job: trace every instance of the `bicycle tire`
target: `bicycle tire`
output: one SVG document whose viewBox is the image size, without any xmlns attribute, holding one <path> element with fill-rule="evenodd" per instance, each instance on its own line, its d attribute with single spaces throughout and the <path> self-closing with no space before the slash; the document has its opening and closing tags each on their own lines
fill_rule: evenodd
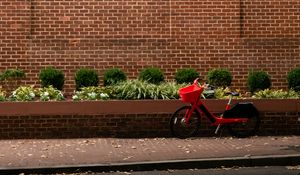
<svg viewBox="0 0 300 175">
<path fill-rule="evenodd" d="M 260 124 L 260 118 L 259 114 L 257 114 L 244 118 L 248 118 L 248 121 L 245 123 L 235 123 L 227 125 L 227 128 L 230 134 L 233 136 L 240 138 L 244 138 L 252 136 L 256 134 L 259 128 Z"/>
<path fill-rule="evenodd" d="M 177 137 L 182 139 L 190 137 L 195 136 L 199 129 L 200 123 L 200 115 L 198 111 L 196 110 L 193 111 L 193 114 L 192 114 L 188 124 L 185 123 L 184 118 L 185 114 L 187 110 L 191 110 L 191 106 L 184 106 L 180 108 L 172 115 L 170 122 L 170 129 L 173 136 Z"/>
</svg>

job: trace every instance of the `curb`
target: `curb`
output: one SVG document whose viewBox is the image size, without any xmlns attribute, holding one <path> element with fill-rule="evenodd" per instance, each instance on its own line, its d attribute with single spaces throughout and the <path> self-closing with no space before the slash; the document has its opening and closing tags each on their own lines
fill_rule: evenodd
<svg viewBox="0 0 300 175">
<path fill-rule="evenodd" d="M 20 173 L 29 174 L 45 174 L 85 172 L 89 171 L 96 172 L 123 171 L 147 171 L 156 170 L 179 169 L 194 169 L 192 168 L 204 169 L 226 167 L 242 166 L 242 167 L 265 166 L 294 166 L 300 164 L 300 154 L 295 154 L 291 155 L 282 155 L 260 156 L 239 157 L 225 158 L 192 159 L 182 160 L 158 161 L 137 162 L 127 163 L 122 163 L 100 164 L 95 164 L 77 165 L 73 166 L 68 165 L 45 167 L 16 167 L 10 168 L 0 167 L 0 174 L 22 174 Z"/>
</svg>

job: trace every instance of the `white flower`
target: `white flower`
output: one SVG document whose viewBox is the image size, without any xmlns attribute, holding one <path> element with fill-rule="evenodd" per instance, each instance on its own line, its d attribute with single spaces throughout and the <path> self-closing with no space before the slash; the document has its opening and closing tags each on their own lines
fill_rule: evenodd
<svg viewBox="0 0 300 175">
<path fill-rule="evenodd" d="M 32 92 L 29 93 L 31 94 L 29 94 L 31 98 L 34 98 L 35 96 L 36 95 Z"/>
<path fill-rule="evenodd" d="M 49 96 L 49 93 L 48 92 L 44 92 L 43 95 L 44 96 Z"/>
<path fill-rule="evenodd" d="M 50 100 L 49 96 L 43 96 L 42 95 L 41 100 L 45 101 L 49 101 Z"/>
<path fill-rule="evenodd" d="M 73 95 L 72 98 L 74 100 L 78 100 L 79 99 L 78 95 Z"/>
<path fill-rule="evenodd" d="M 105 93 L 101 93 L 100 96 L 102 98 L 108 98 L 108 95 Z"/>
<path fill-rule="evenodd" d="M 96 93 L 94 92 L 90 93 L 88 93 L 88 96 L 94 99 L 95 97 L 96 99 Z"/>
</svg>

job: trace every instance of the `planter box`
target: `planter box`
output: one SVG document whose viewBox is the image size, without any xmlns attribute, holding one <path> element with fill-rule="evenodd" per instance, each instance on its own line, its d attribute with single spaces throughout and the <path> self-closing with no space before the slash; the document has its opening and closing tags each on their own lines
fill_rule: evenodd
<svg viewBox="0 0 300 175">
<path fill-rule="evenodd" d="M 53 102 L 0 102 L 0 139 L 47 138 L 102 137 L 170 137 L 169 126 L 169 120 L 172 114 L 180 107 L 186 104 L 178 100 L 110 100 L 106 101 L 83 101 L 75 102 L 71 101 Z M 261 114 L 261 125 L 259 135 L 269 135 L 300 134 L 300 100 L 276 100 L 265 100 L 252 99 L 248 100 L 234 100 L 233 102 L 253 102 Z M 218 113 L 224 110 L 227 100 L 204 100 L 204 102 L 211 111 Z M 214 132 L 215 127 L 210 127 L 209 123 L 204 119 L 201 124 L 200 131 L 200 136 L 211 136 Z"/>
<path fill-rule="evenodd" d="M 172 114 L 175 110 L 184 105 L 189 105 L 184 103 L 179 100 L 110 100 L 106 101 L 72 101 L 50 102 L 0 102 L 0 116 L 6 115 L 17 116 L 40 115 L 86 115 L 109 114 Z M 253 102 L 260 112 L 300 112 L 300 100 L 296 99 L 248 99 L 246 100 L 233 100 L 232 105 L 236 102 Z M 213 112 L 222 112 L 225 108 L 227 100 L 204 100 L 205 105 Z"/>
</svg>

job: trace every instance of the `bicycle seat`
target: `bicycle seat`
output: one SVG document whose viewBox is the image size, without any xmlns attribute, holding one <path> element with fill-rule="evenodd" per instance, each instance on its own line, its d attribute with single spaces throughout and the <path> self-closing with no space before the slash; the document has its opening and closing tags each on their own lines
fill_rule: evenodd
<svg viewBox="0 0 300 175">
<path fill-rule="evenodd" d="M 239 96 L 239 92 L 227 92 L 226 94 L 228 95 L 235 96 Z"/>
</svg>

